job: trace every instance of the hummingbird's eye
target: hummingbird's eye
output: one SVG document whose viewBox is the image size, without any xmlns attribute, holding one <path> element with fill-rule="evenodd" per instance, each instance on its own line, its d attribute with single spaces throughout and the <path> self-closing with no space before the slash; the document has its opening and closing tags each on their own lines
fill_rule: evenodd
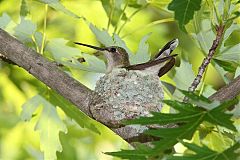
<svg viewBox="0 0 240 160">
<path fill-rule="evenodd" d="M 116 52 L 116 48 L 110 48 L 110 52 Z"/>
</svg>

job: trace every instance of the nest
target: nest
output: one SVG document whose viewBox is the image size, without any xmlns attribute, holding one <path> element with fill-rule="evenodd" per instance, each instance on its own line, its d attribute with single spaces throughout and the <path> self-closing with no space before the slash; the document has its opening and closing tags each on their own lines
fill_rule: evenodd
<svg viewBox="0 0 240 160">
<path fill-rule="evenodd" d="M 161 83 L 158 76 L 140 71 L 134 71 L 132 70 L 128 71 L 124 69 L 115 69 L 110 73 L 105 75 L 98 80 L 96 84 L 95 91 L 96 93 L 93 97 L 91 106 L 90 110 L 94 118 L 99 121 L 107 125 L 112 127 L 119 126 L 121 120 L 132 119 L 142 116 L 150 116 L 150 111 L 155 111 L 157 112 L 161 110 L 162 106 L 161 100 L 162 100 L 164 96 Z"/>
</svg>

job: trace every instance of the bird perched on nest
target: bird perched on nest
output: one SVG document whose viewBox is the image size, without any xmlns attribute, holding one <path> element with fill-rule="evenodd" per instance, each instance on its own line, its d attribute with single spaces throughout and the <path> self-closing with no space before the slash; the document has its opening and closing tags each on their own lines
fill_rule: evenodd
<svg viewBox="0 0 240 160">
<path fill-rule="evenodd" d="M 92 48 L 102 52 L 107 60 L 107 70 L 106 74 L 97 81 L 95 89 L 96 94 L 93 96 L 90 108 L 90 110 L 94 118 L 108 126 L 115 127 L 120 127 L 120 120 L 132 119 L 141 116 L 149 116 L 151 111 L 160 111 L 162 106 L 161 101 L 164 97 L 162 89 L 162 85 L 159 78 L 170 70 L 174 66 L 175 62 L 175 55 L 170 55 L 175 48 L 177 47 L 178 43 L 178 39 L 173 39 L 164 46 L 154 58 L 147 62 L 139 64 L 131 65 L 129 61 L 129 57 L 128 54 L 124 48 L 116 46 L 113 46 L 102 48 L 86 44 L 75 42 L 76 44 Z M 138 132 L 142 132 L 139 130 L 144 130 L 144 128 L 138 128 Z"/>
</svg>

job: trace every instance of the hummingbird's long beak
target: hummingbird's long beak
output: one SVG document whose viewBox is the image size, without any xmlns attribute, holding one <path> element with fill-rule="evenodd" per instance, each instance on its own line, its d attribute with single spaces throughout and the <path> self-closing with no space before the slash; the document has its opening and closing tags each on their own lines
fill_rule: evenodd
<svg viewBox="0 0 240 160">
<path fill-rule="evenodd" d="M 93 46 L 91 45 L 78 42 L 74 42 L 75 44 L 84 46 L 95 49 L 101 51 L 103 51 L 107 49 L 105 48 L 99 48 L 101 47 Z"/>
</svg>

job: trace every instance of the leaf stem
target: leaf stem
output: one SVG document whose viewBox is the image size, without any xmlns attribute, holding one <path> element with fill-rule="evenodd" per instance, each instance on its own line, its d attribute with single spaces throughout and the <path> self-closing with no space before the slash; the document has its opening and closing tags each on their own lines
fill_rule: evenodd
<svg viewBox="0 0 240 160">
<path fill-rule="evenodd" d="M 208 57 L 205 57 L 200 67 L 199 68 L 198 73 L 191 85 L 188 89 L 188 91 L 193 92 L 194 92 L 197 87 L 199 84 L 203 76 L 204 72 L 206 72 L 206 69 L 210 62 L 219 45 L 221 44 L 221 40 L 224 34 L 224 32 L 225 26 L 223 25 L 218 25 L 217 27 L 216 25 L 216 30 L 217 34 L 215 39 L 212 44 L 211 49 L 210 47 L 209 52 L 207 56 Z M 183 101 L 186 102 L 188 101 L 188 98 L 186 97 L 185 96 Z"/>
<path fill-rule="evenodd" d="M 107 27 L 107 32 L 109 30 L 112 18 L 115 6 L 115 0 L 110 0 L 111 7 L 110 11 L 109 16 Z"/>
<path fill-rule="evenodd" d="M 39 53 L 40 50 L 39 49 L 38 45 L 34 36 L 33 34 L 32 37 L 31 36 L 33 43 L 34 41 L 35 47 L 37 52 Z"/>
<path fill-rule="evenodd" d="M 45 14 L 43 28 L 43 34 L 41 46 L 40 54 L 44 54 L 43 53 L 45 46 L 46 38 L 46 34 L 47 20 L 48 6 L 48 4 L 45 4 Z"/>
<path fill-rule="evenodd" d="M 133 15 L 134 16 L 140 11 L 148 6 L 150 4 L 147 4 L 145 5 L 134 12 L 128 17 L 130 18 L 127 18 L 123 24 L 121 26 L 117 34 L 119 35 L 122 30 L 127 23 L 128 22 L 132 19 Z"/>
<path fill-rule="evenodd" d="M 128 1 L 128 0 L 127 1 L 127 2 L 126 2 L 121 14 L 114 29 L 114 32 L 115 34 L 118 28 L 119 23 L 121 20 L 128 5 Z"/>
</svg>

